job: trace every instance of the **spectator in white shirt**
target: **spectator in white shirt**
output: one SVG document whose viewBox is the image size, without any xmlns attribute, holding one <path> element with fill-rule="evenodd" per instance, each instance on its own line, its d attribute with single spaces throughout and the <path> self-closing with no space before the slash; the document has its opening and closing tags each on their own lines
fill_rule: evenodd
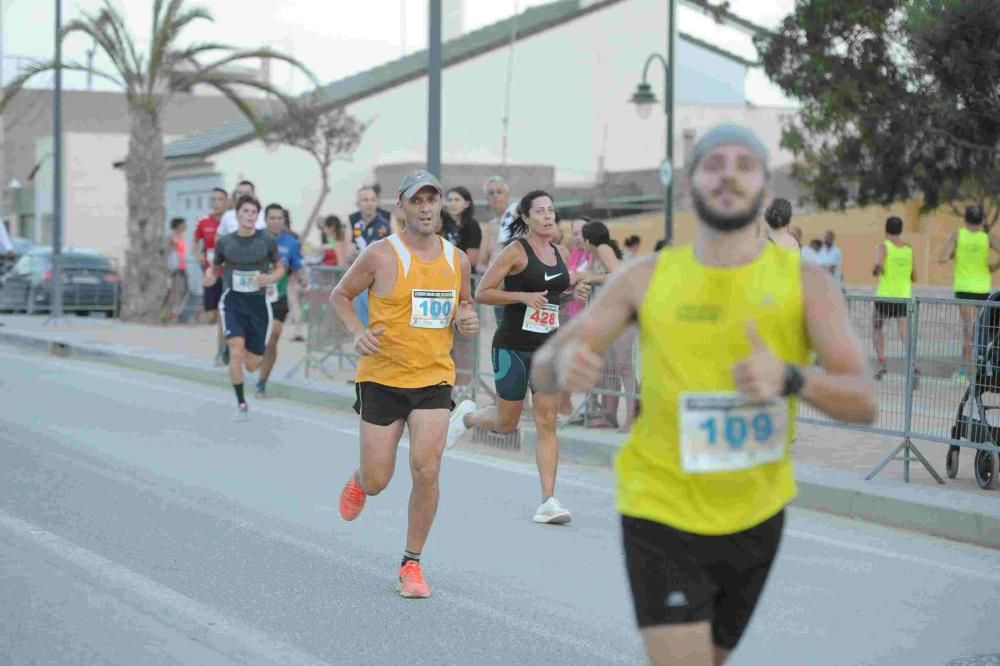
<svg viewBox="0 0 1000 666">
<path fill-rule="evenodd" d="M 236 209 L 232 208 L 224 212 L 217 230 L 217 237 L 231 234 L 236 232 L 239 225 L 235 210 Z M 241 197 L 246 196 L 256 197 L 254 184 L 248 180 L 243 180 L 236 187 L 233 194 L 233 199 L 234 205 Z M 263 210 L 261 210 L 256 221 L 255 228 L 261 230 L 266 229 L 266 225 Z"/>
<path fill-rule="evenodd" d="M 809 244 L 802 247 L 801 254 L 803 263 L 807 263 L 815 265 L 820 265 L 820 251 L 823 246 L 821 239 L 813 239 Z"/>
<path fill-rule="evenodd" d="M 14 256 L 15 251 L 5 224 L 0 217 L 0 256 L 7 256 L 11 258 Z"/>
<path fill-rule="evenodd" d="M 835 235 L 833 231 L 829 230 L 825 233 L 823 246 L 819 253 L 820 264 L 830 272 L 830 273 L 838 282 L 842 280 L 842 254 L 840 248 L 835 245 Z"/>
</svg>

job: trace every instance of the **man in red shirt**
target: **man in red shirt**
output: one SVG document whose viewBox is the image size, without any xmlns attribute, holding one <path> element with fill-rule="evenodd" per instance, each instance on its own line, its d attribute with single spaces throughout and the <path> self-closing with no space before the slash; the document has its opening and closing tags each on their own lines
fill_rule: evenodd
<svg viewBox="0 0 1000 666">
<path fill-rule="evenodd" d="M 220 224 L 221 218 L 228 206 L 228 194 L 224 189 L 216 188 L 212 190 L 211 199 L 212 212 L 198 220 L 194 234 L 194 242 L 202 259 L 202 268 L 206 271 L 212 263 L 217 241 L 217 230 Z M 214 324 L 219 322 L 218 313 L 218 307 L 222 292 L 222 282 L 218 281 L 213 286 L 204 288 L 203 306 L 208 322 Z M 218 342 L 216 360 L 216 365 L 223 365 L 226 347 L 220 323 L 218 334 Z"/>
</svg>

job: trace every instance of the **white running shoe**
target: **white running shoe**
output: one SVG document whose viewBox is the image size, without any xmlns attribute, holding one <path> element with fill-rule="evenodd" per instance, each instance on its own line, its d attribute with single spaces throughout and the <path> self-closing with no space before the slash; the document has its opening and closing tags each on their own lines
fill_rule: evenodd
<svg viewBox="0 0 1000 666">
<path fill-rule="evenodd" d="M 469 414 L 476 411 L 477 407 L 476 403 L 470 400 L 464 400 L 454 409 L 450 417 L 449 427 L 446 442 L 446 448 L 450 448 L 454 446 L 457 441 L 468 429 L 465 425 L 464 420 L 465 415 Z"/>
<path fill-rule="evenodd" d="M 244 422 L 249 421 L 248 408 L 246 404 L 239 405 L 237 410 L 233 417 L 233 421 L 240 422 Z"/>
<path fill-rule="evenodd" d="M 539 506 L 533 519 L 535 523 L 552 524 L 557 524 L 561 525 L 570 523 L 572 519 L 572 514 L 566 509 L 561 504 L 555 497 L 551 497 Z"/>
</svg>

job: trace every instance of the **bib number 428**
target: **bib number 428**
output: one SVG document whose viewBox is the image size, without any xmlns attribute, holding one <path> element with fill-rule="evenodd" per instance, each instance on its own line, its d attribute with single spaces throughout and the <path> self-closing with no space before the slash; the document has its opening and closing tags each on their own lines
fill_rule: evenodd
<svg viewBox="0 0 1000 666">
<path fill-rule="evenodd" d="M 540 309 L 529 306 L 526 308 L 525 315 L 522 325 L 522 330 L 539 333 L 550 333 L 556 330 L 559 326 L 559 309 L 558 305 L 549 304 Z"/>
</svg>

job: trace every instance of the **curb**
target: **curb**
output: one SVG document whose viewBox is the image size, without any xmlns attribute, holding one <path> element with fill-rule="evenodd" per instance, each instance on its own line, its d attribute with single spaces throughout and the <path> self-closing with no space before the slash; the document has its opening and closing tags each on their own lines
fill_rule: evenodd
<svg viewBox="0 0 1000 666">
<path fill-rule="evenodd" d="M 878 480 L 866 481 L 849 472 L 799 463 L 796 472 L 799 493 L 792 502 L 794 506 L 987 547 L 1000 549 L 1000 502 L 991 503 L 973 495 L 935 488 L 931 489 Z M 158 374 L 220 388 L 229 387 L 225 374 L 194 363 L 185 357 L 162 354 L 139 353 L 135 349 L 109 344 L 71 342 L 57 332 L 42 335 L 0 330 L 0 343 L 20 348 Z M 596 433 L 579 428 L 563 428 L 559 432 L 561 458 L 578 464 L 611 467 L 623 440 L 622 436 L 612 432 Z M 271 379 L 268 384 L 269 396 L 303 404 L 345 411 L 352 409 L 355 399 L 353 386 L 318 388 L 304 381 Z M 537 438 L 534 427 L 521 426 L 521 448 L 525 453 L 534 454 Z"/>
</svg>

